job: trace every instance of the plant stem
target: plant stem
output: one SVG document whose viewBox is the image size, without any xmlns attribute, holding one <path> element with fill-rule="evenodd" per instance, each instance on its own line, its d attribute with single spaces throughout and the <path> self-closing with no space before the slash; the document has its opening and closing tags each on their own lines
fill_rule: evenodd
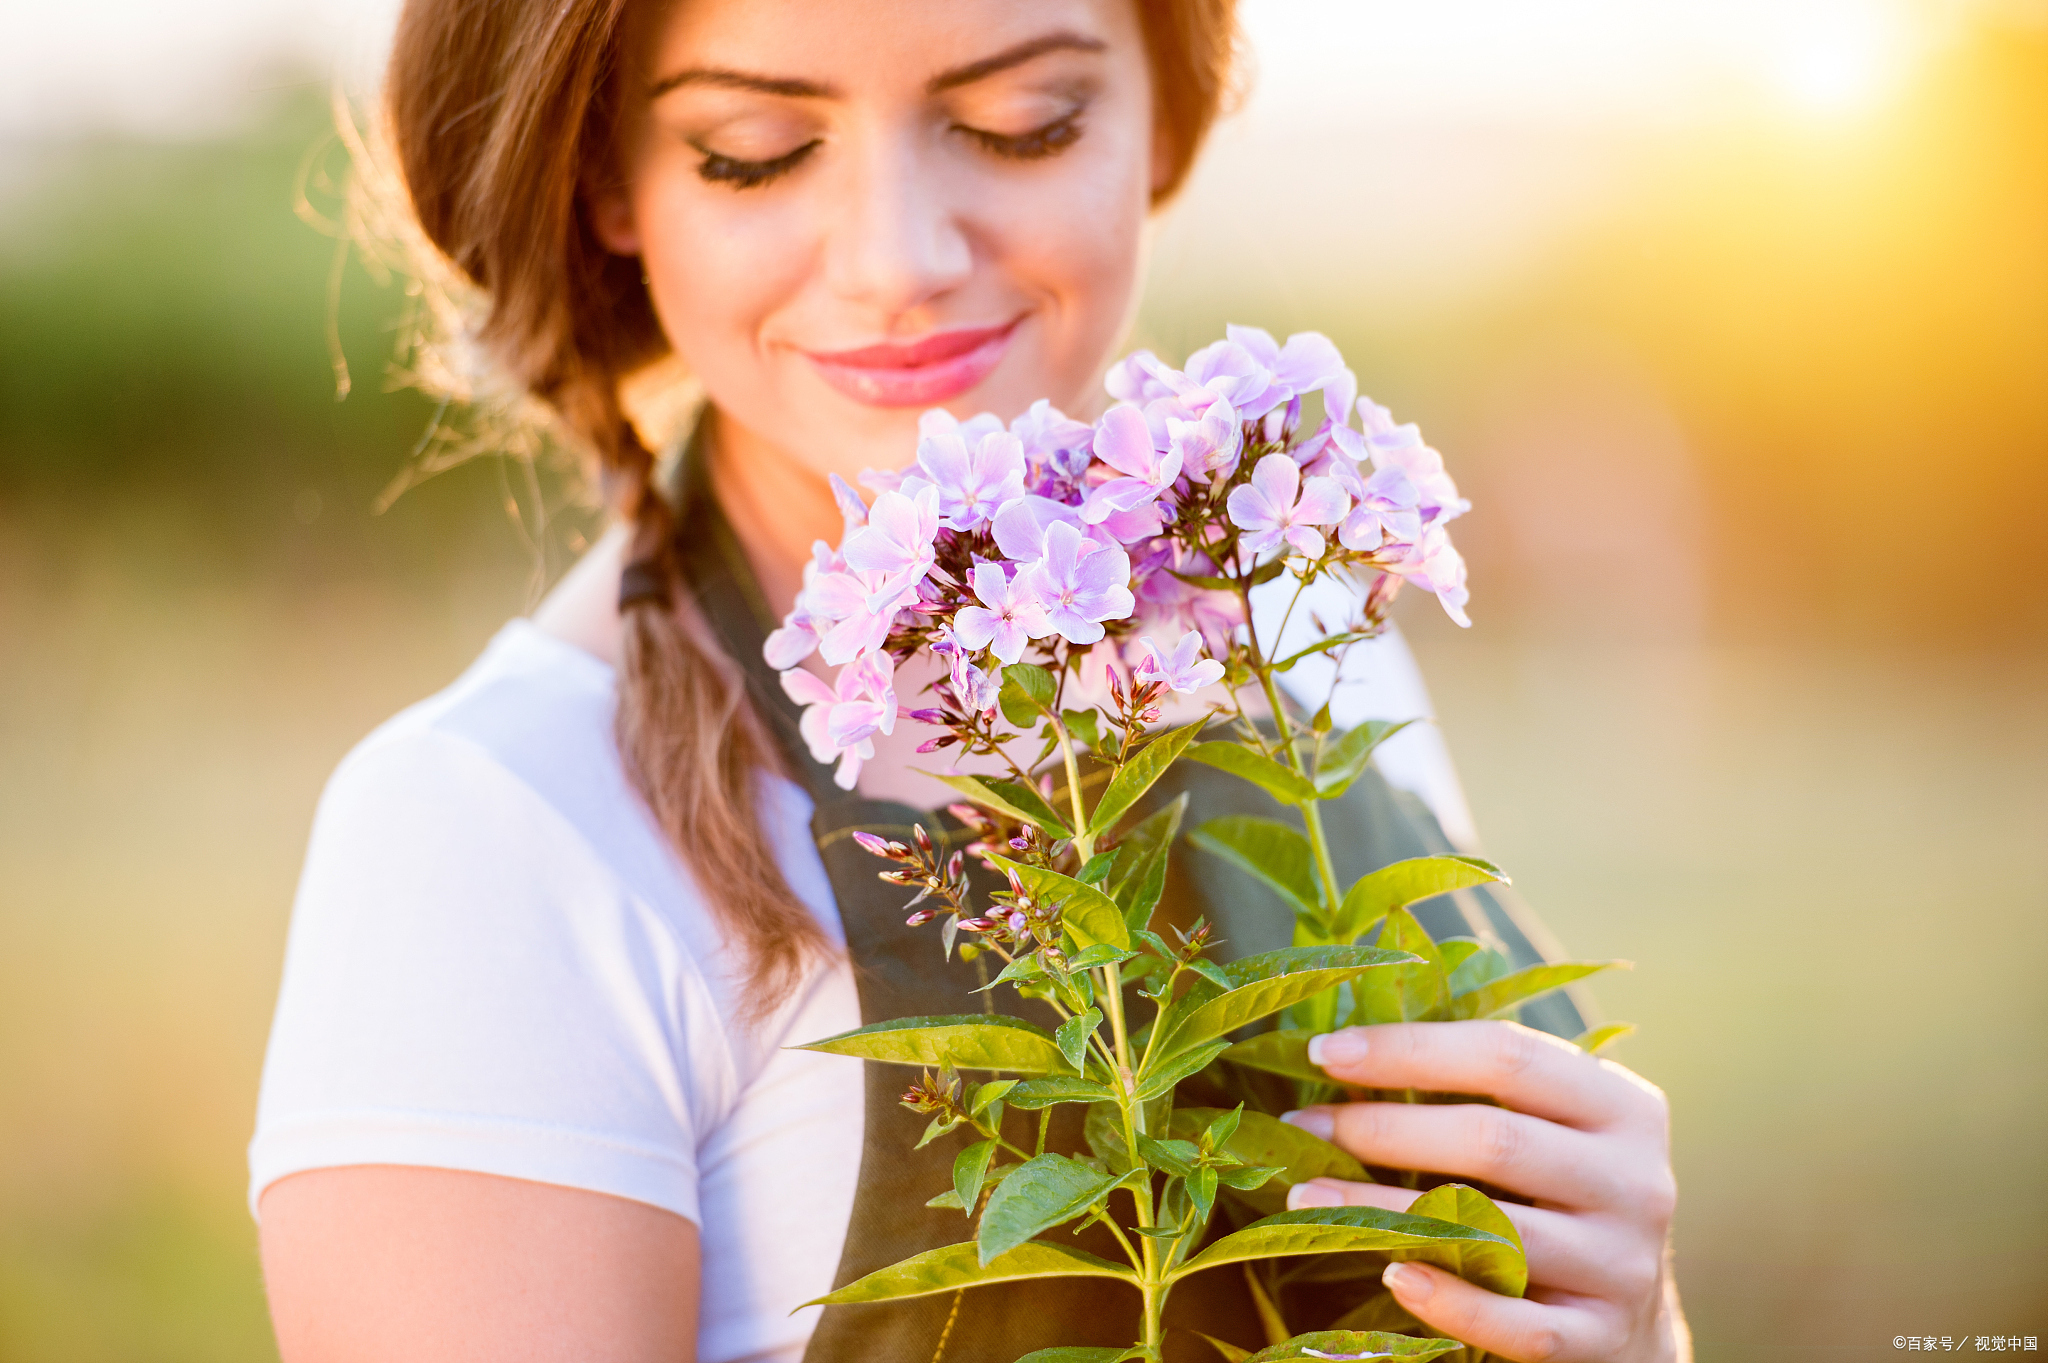
<svg viewBox="0 0 2048 1363">
<path fill-rule="evenodd" d="M 1074 849 L 1084 864 L 1093 854 L 1093 839 L 1087 833 L 1087 816 L 1082 796 L 1078 763 L 1070 734 L 1056 712 L 1048 712 L 1048 720 L 1058 737 L 1068 783 L 1070 801 L 1073 817 Z"/>
<path fill-rule="evenodd" d="M 1334 913 L 1341 901 L 1333 863 L 1320 817 L 1319 800 L 1308 800 L 1301 805 L 1304 822 L 1328 912 Z M 1274 673 L 1262 657 L 1256 666 L 1280 739 L 1280 746 L 1288 762 L 1305 778 L 1313 777 L 1295 742 L 1292 723 L 1287 717 Z"/>
</svg>

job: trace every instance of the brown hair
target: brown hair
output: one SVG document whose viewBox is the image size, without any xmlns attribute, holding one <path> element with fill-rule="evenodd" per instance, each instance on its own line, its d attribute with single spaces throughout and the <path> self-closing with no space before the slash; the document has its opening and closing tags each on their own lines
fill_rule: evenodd
<svg viewBox="0 0 2048 1363">
<path fill-rule="evenodd" d="M 631 559 L 672 575 L 673 512 L 654 482 L 655 459 L 621 406 L 620 380 L 669 352 L 635 260 L 608 252 L 590 226 L 580 200 L 611 164 L 623 109 L 628 0 L 408 0 L 400 20 L 386 86 L 386 126 L 420 232 L 481 297 L 472 338 L 512 384 L 538 402 L 562 433 L 594 455 L 606 504 L 636 527 Z M 748 952 L 755 1013 L 783 999 L 824 943 L 822 931 L 785 884 L 756 808 L 758 770 L 781 767 L 771 736 L 745 700 L 742 674 L 715 642 L 681 590 L 670 605 L 653 594 L 626 605 L 617 733 L 623 759 L 659 822 L 691 867 L 722 925 Z M 1234 61 L 1234 0 L 1136 0 L 1154 84 L 1157 125 L 1168 140 L 1169 170 L 1155 202 L 1179 189 L 1223 100 Z"/>
</svg>

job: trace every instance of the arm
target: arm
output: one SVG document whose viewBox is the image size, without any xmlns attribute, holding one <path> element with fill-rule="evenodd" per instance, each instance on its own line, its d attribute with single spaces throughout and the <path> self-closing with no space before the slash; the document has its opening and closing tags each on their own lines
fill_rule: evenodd
<svg viewBox="0 0 2048 1363">
<path fill-rule="evenodd" d="M 1689 1363 L 1692 1351 L 1668 1265 L 1668 1233 L 1676 1195 L 1668 1150 L 1668 1109 L 1663 1093 L 1630 1071 L 1547 1035 L 1510 1022 L 1468 1021 L 1351 1028 L 1316 1039 L 1313 1056 L 1338 1081 L 1366 1087 L 1482 1094 L 1502 1104 L 1417 1105 L 1381 1102 L 1328 1105 L 1288 1114 L 1288 1119 L 1372 1164 L 1428 1171 L 1492 1184 L 1534 1204 L 1501 1204 L 1526 1245 L 1531 1289 L 1523 1301 L 1496 1295 L 1426 1265 L 1410 1263 L 1390 1267 L 1385 1280 L 1402 1307 L 1442 1332 L 1519 1363 Z M 1289 1207 L 1355 1204 L 1405 1210 L 1418 1194 L 1398 1187 L 1317 1179 L 1294 1188 Z"/>
<path fill-rule="evenodd" d="M 281 1179 L 260 1200 L 263 1267 L 283 1363 L 440 1363 L 476 1359 L 571 1363 L 689 1363 L 695 1356 L 700 1261 L 697 1226 L 680 1216 L 642 1203 L 554 1185 L 441 1169 L 378 1165 L 315 1170 Z"/>
</svg>

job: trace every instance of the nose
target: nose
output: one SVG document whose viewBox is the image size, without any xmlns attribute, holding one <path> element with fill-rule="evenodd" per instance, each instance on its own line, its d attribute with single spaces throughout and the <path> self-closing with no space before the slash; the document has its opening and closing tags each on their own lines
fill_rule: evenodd
<svg viewBox="0 0 2048 1363">
<path fill-rule="evenodd" d="M 913 130 L 868 138 L 860 153 L 850 158 L 826 244 L 825 270 L 828 286 L 843 299 L 877 315 L 884 327 L 964 284 L 974 269 L 974 243 L 960 208 L 950 193 L 958 178 L 944 175 L 938 156 L 924 147 Z"/>
</svg>

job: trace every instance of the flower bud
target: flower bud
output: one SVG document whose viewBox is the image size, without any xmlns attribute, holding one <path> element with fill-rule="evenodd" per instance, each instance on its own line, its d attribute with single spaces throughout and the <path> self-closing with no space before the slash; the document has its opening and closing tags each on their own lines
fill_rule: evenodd
<svg viewBox="0 0 2048 1363">
<path fill-rule="evenodd" d="M 1010 839 L 1008 845 L 1014 852 L 1026 852 L 1030 850 L 1031 844 L 1027 835 L 1020 835 Z"/>
<path fill-rule="evenodd" d="M 1008 916 L 1007 923 L 1012 932 L 1021 935 L 1028 929 L 1028 920 L 1025 914 L 1020 910 L 1014 910 Z"/>
<path fill-rule="evenodd" d="M 977 916 L 961 919 L 959 925 L 961 930 L 977 933 L 984 933 L 994 929 L 997 925 L 995 921 L 987 917 Z"/>
<path fill-rule="evenodd" d="M 910 914 L 906 919 L 906 925 L 913 928 L 921 926 L 935 919 L 938 915 L 938 911 L 933 909 L 920 909 Z"/>
<path fill-rule="evenodd" d="M 913 836 L 919 850 L 928 858 L 932 855 L 933 849 L 932 841 L 922 824 L 913 826 Z"/>
</svg>

